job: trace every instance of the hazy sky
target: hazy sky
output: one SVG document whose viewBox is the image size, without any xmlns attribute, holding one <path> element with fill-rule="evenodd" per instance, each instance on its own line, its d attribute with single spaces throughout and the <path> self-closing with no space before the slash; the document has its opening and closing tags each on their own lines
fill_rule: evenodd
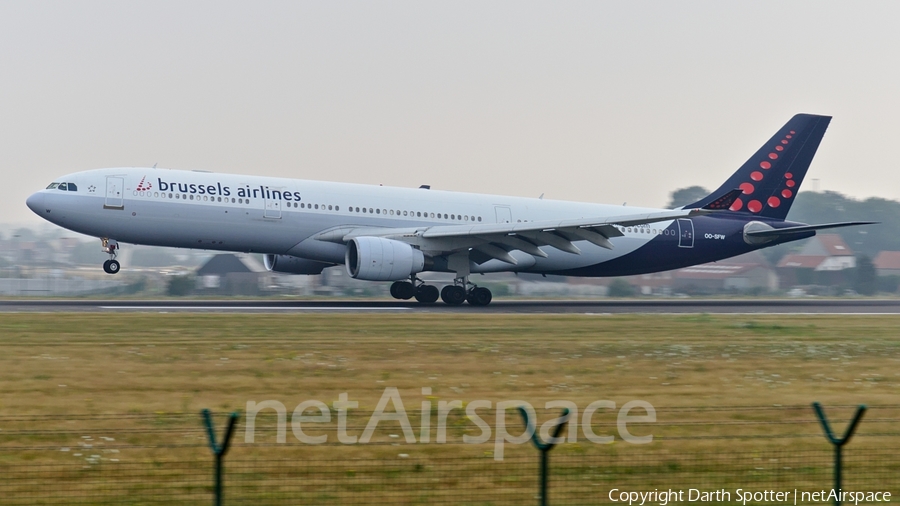
<svg viewBox="0 0 900 506">
<path fill-rule="evenodd" d="M 26 197 L 62 174 L 99 167 L 152 166 L 404 186 L 431 184 L 434 188 L 637 205 L 663 206 L 672 190 L 694 184 L 716 188 L 795 112 L 835 116 L 803 187 L 839 191 L 858 198 L 873 196 L 900 199 L 896 152 L 900 121 L 900 2 L 497 2 L 125 2 L 37 2 L 0 2 L 0 104 L 0 222 L 34 224 L 40 221 L 24 204 Z"/>
</svg>

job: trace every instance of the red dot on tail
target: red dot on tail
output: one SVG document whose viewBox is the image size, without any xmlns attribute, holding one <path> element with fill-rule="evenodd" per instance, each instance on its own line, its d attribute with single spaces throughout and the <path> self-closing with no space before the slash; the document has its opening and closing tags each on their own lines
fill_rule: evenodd
<svg viewBox="0 0 900 506">
<path fill-rule="evenodd" d="M 774 153 L 769 153 L 768 157 L 773 160 L 777 159 L 778 158 L 778 154 Z"/>
<path fill-rule="evenodd" d="M 740 198 L 739 198 L 734 201 L 729 209 L 729 210 L 734 211 L 738 211 L 743 207 L 743 203 Z"/>
<path fill-rule="evenodd" d="M 760 167 L 763 169 L 770 169 L 771 167 L 771 163 L 767 161 L 764 161 L 760 163 Z"/>
<path fill-rule="evenodd" d="M 746 182 L 739 185 L 739 187 L 743 192 L 743 194 L 752 194 L 755 189 L 753 185 L 748 182 Z"/>
<path fill-rule="evenodd" d="M 789 180 L 786 182 L 786 186 L 790 187 L 794 187 L 796 183 L 795 182 L 794 180 Z"/>
<path fill-rule="evenodd" d="M 787 140 L 783 140 L 782 139 L 781 144 L 785 145 L 789 143 L 788 142 Z"/>
<path fill-rule="evenodd" d="M 786 137 L 787 139 L 791 139 L 792 137 L 792 135 L 787 135 Z"/>
<path fill-rule="evenodd" d="M 792 191 L 788 189 L 786 189 L 781 192 L 782 197 L 786 198 L 790 198 L 792 195 Z"/>
<path fill-rule="evenodd" d="M 791 172 L 787 172 L 785 175 L 785 178 L 790 179 L 794 178 Z"/>
<path fill-rule="evenodd" d="M 780 151 L 779 152 L 784 150 L 784 147 L 782 146 L 776 146 L 775 149 L 776 151 Z"/>
<path fill-rule="evenodd" d="M 762 205 L 760 201 L 756 200 L 753 200 L 749 202 L 747 206 L 748 210 L 754 213 L 758 213 L 762 208 Z"/>
<path fill-rule="evenodd" d="M 780 199 L 776 196 L 771 196 L 767 201 L 768 205 L 773 208 L 777 208 L 780 204 Z"/>
<path fill-rule="evenodd" d="M 752 180 L 756 181 L 760 181 L 763 179 L 763 175 L 761 172 L 757 171 L 753 171 L 750 176 Z"/>
<path fill-rule="evenodd" d="M 797 133 L 795 131 L 791 130 L 789 133 L 793 135 L 793 134 Z"/>
</svg>

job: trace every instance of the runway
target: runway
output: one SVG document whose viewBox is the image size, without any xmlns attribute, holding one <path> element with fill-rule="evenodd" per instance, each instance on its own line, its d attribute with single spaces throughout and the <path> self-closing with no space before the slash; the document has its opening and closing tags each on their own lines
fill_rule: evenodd
<svg viewBox="0 0 900 506">
<path fill-rule="evenodd" d="M 451 306 L 441 303 L 426 305 L 410 302 L 375 300 L 189 300 L 101 300 L 20 299 L 0 301 L 0 313 L 25 312 L 145 312 L 168 313 L 172 312 L 263 313 L 348 313 L 399 314 L 434 313 L 489 314 L 788 314 L 900 314 L 900 299 L 664 299 L 640 300 L 496 300 L 488 307 Z"/>
</svg>

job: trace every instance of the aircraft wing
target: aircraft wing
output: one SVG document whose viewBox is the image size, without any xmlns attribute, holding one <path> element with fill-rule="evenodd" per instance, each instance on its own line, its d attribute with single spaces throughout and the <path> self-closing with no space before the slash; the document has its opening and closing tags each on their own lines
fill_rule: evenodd
<svg viewBox="0 0 900 506">
<path fill-rule="evenodd" d="M 323 232 L 314 237 L 319 240 L 346 243 L 357 237 L 371 236 L 388 238 L 412 244 L 432 255 L 448 254 L 470 249 L 482 254 L 479 256 L 485 260 L 493 258 L 515 265 L 517 261 L 510 255 L 510 251 L 519 250 L 537 257 L 548 257 L 542 246 L 550 246 L 572 254 L 580 254 L 580 250 L 573 242 L 584 240 L 607 249 L 613 248 L 610 238 L 623 236 L 618 228 L 699 216 L 713 212 L 706 209 L 686 209 L 659 212 L 594 218 L 586 218 L 509 223 L 487 223 L 406 228 L 362 228 L 344 227 Z"/>
</svg>

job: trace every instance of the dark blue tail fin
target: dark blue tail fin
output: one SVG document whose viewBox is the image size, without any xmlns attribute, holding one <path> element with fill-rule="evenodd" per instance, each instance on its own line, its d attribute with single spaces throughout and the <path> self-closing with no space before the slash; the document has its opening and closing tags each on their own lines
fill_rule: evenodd
<svg viewBox="0 0 900 506">
<path fill-rule="evenodd" d="M 806 114 L 798 114 L 792 118 L 718 189 L 703 199 L 684 208 L 701 208 L 709 205 L 736 188 L 744 191 L 729 207 L 729 211 L 766 217 L 781 220 L 785 219 L 832 117 Z"/>
</svg>

